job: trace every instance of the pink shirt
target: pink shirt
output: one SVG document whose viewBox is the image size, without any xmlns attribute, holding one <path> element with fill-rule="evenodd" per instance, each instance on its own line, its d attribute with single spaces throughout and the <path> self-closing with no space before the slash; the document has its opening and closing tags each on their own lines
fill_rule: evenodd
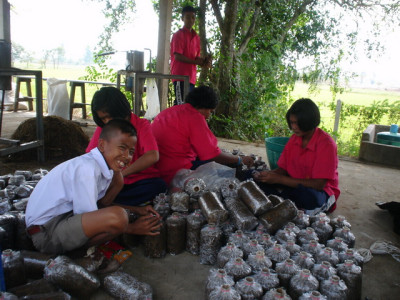
<svg viewBox="0 0 400 300">
<path fill-rule="evenodd" d="M 295 135 L 292 135 L 285 147 L 278 161 L 278 166 L 283 169 L 286 170 L 290 177 L 302 179 L 326 179 L 327 181 L 324 190 L 329 196 L 335 195 L 336 201 L 341 193 L 338 186 L 338 166 L 337 147 L 335 142 L 327 133 L 317 127 L 314 133 L 306 148 L 302 149 L 302 138 Z"/>
<path fill-rule="evenodd" d="M 183 55 L 188 58 L 193 60 L 200 56 L 200 41 L 199 37 L 196 32 L 192 29 L 191 31 L 184 27 L 175 33 L 172 38 L 171 43 L 170 51 L 171 61 L 171 67 L 170 65 L 172 75 L 188 75 L 190 83 L 195 84 L 196 82 L 197 72 L 196 65 L 182 62 L 176 61 L 174 57 L 174 53 L 178 53 Z"/>
<path fill-rule="evenodd" d="M 201 160 L 209 160 L 219 155 L 221 151 L 217 145 L 218 141 L 209 128 L 205 117 L 196 110 L 191 104 L 186 103 L 184 104 L 171 107 L 160 112 L 151 125 L 152 130 L 157 142 L 159 148 L 160 158 L 157 164 L 158 169 L 160 170 L 161 176 L 168 184 L 179 169 L 191 169 L 192 163 L 197 157 Z"/>
<path fill-rule="evenodd" d="M 132 159 L 131 164 L 144 154 L 149 151 L 154 150 L 158 151 L 157 143 L 153 135 L 151 130 L 149 121 L 145 119 L 141 119 L 132 113 L 130 121 L 135 128 L 137 132 L 137 142 L 134 155 Z M 157 168 L 153 165 L 142 171 L 138 173 L 128 175 L 124 177 L 124 184 L 131 184 L 136 182 L 140 180 L 151 178 L 160 177 L 160 174 Z M 92 137 L 86 150 L 87 153 L 93 148 L 97 147 L 100 134 L 102 130 L 102 127 L 97 127 Z"/>
</svg>

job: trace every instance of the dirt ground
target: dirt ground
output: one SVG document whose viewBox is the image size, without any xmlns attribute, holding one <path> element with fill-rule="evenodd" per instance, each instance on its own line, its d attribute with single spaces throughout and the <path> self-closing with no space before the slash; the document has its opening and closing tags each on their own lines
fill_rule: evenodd
<svg viewBox="0 0 400 300">
<path fill-rule="evenodd" d="M 352 225 L 352 231 L 356 237 L 356 248 L 369 248 L 375 241 L 385 240 L 400 248 L 400 236 L 395 234 L 392 229 L 392 218 L 389 213 L 376 207 L 375 202 L 380 201 L 400 201 L 399 189 L 400 170 L 398 169 L 363 163 L 345 158 L 339 158 L 339 176 L 341 192 L 337 210 L 329 216 L 344 215 Z M 209 268 L 210 267 L 198 264 L 198 258 L 187 253 L 175 256 L 167 255 L 166 259 L 151 259 L 143 257 L 143 251 L 139 248 L 133 248 L 134 256 L 124 265 L 124 269 L 140 279 L 151 284 L 154 290 L 154 299 L 171 299 L 175 300 L 186 299 L 204 299 L 204 285 Z M 399 299 L 400 291 L 400 263 L 389 255 L 374 255 L 371 261 L 366 264 L 363 271 L 363 279 L 362 298 L 391 300 Z M 0 161 L 0 175 L 14 172 L 16 170 L 33 170 L 39 168 L 44 168 L 49 170 L 61 161 L 47 161 L 41 164 L 36 161 L 24 162 L 8 162 Z M 247 154 L 253 153 L 262 157 L 266 160 L 265 144 L 252 144 L 223 139 L 219 139 L 219 146 L 229 150 L 238 149 Z M 2 137 L 9 137 L 23 119 L 34 116 L 34 113 L 21 112 L 13 113 L 5 112 L 4 116 Z M 96 127 L 91 121 L 76 119 L 82 123 L 88 123 L 82 128 L 90 137 Z M 91 298 L 96 299 L 112 299 L 107 295 L 100 292 Z"/>
</svg>

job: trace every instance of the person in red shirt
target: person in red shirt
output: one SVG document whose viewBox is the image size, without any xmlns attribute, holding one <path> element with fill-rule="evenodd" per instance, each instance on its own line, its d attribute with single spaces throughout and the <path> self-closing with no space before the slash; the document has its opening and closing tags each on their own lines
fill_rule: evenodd
<svg viewBox="0 0 400 300">
<path fill-rule="evenodd" d="M 208 127 L 207 120 L 216 107 L 218 102 L 217 96 L 212 88 L 204 86 L 200 86 L 192 90 L 185 99 L 186 104 L 174 106 L 164 110 L 158 114 L 152 123 L 151 128 L 156 139 L 159 148 L 160 156 L 157 166 L 163 179 L 169 184 L 178 170 L 183 169 L 194 169 L 204 163 L 211 161 L 230 166 L 236 166 L 243 163 L 248 166 L 253 165 L 253 159 L 249 156 L 242 157 L 222 152 L 218 146 L 217 139 Z"/>
<path fill-rule="evenodd" d="M 160 177 L 159 170 L 154 166 L 159 158 L 158 146 L 150 128 L 150 121 L 140 118 L 131 112 L 130 104 L 123 93 L 119 89 L 112 87 L 103 87 L 94 94 L 91 105 L 94 122 L 98 125 L 92 137 L 86 150 L 88 152 L 97 146 L 102 129 L 110 120 L 118 118 L 128 120 L 135 128 L 137 132 L 137 142 L 134 155 L 130 163 L 122 172 L 124 183 L 124 187 L 116 197 L 114 201 L 120 205 L 133 206 L 137 206 L 152 203 L 152 200 L 160 193 L 166 192 L 166 184 Z"/>
<path fill-rule="evenodd" d="M 333 211 L 336 207 L 336 202 L 340 194 L 338 178 L 338 164 L 337 147 L 335 141 L 325 132 L 317 127 L 320 123 L 320 113 L 316 104 L 310 99 L 303 98 L 294 102 L 287 112 L 286 117 L 289 128 L 294 132 L 286 145 L 278 161 L 278 168 L 271 171 L 264 171 L 254 174 L 254 178 L 259 184 L 266 194 L 276 194 L 292 200 L 298 208 L 303 209 L 309 214 L 313 215 L 321 211 Z"/>
<path fill-rule="evenodd" d="M 184 26 L 180 30 L 173 34 L 171 41 L 170 48 L 171 63 L 170 67 L 172 75 L 185 75 L 189 76 L 190 87 L 190 91 L 193 89 L 196 82 L 197 72 L 196 66 L 209 67 L 211 66 L 211 56 L 203 57 L 200 56 L 200 40 L 195 30 L 192 28 L 195 22 L 195 16 L 196 10 L 191 6 L 185 6 L 182 10 L 182 21 L 184 22 Z M 172 80 L 173 82 L 176 99 L 174 103 L 175 105 L 183 103 L 183 98 L 184 92 L 183 81 L 176 80 Z"/>
</svg>

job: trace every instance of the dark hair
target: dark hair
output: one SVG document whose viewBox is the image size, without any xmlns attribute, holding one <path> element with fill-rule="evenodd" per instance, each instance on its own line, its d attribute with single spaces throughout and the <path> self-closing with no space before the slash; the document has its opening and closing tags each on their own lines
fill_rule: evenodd
<svg viewBox="0 0 400 300">
<path fill-rule="evenodd" d="M 109 140 L 114 136 L 117 131 L 121 132 L 122 133 L 127 134 L 130 136 L 137 136 L 137 133 L 135 128 L 129 121 L 122 119 L 117 119 L 119 118 L 111 120 L 106 124 L 104 126 L 100 134 L 100 139 Z"/>
<path fill-rule="evenodd" d="M 196 14 L 196 9 L 193 7 L 189 5 L 188 5 L 184 7 L 183 6 L 182 13 L 182 18 L 186 12 L 192 12 Z"/>
<path fill-rule="evenodd" d="M 310 99 L 306 98 L 302 98 L 295 101 L 289 109 L 286 114 L 286 119 L 290 130 L 291 129 L 290 120 L 290 115 L 293 115 L 297 117 L 297 122 L 298 126 L 301 131 L 306 132 L 316 128 L 320 123 L 320 113 L 319 109 L 315 103 Z"/>
<path fill-rule="evenodd" d="M 200 86 L 196 88 L 195 88 L 186 96 L 185 101 L 187 103 L 191 104 L 194 108 L 198 108 L 215 109 L 218 103 L 218 97 L 214 90 L 210 87 L 206 86 Z"/>
<path fill-rule="evenodd" d="M 108 113 L 112 119 L 117 118 L 125 119 L 129 117 L 131 113 L 131 109 L 130 104 L 124 94 L 118 89 L 114 87 L 103 87 L 95 93 L 92 100 L 91 105 L 93 119 L 99 127 L 104 127 L 104 122 L 97 116 L 97 111 L 103 111 Z"/>
</svg>

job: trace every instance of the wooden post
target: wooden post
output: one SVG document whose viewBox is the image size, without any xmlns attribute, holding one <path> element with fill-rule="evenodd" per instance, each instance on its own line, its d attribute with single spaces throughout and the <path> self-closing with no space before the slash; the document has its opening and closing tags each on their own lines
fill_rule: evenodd
<svg viewBox="0 0 400 300">
<path fill-rule="evenodd" d="M 157 57 L 156 70 L 157 73 L 166 74 L 170 74 L 169 68 L 170 46 L 171 27 L 172 17 L 172 6 L 173 0 L 159 0 L 160 15 L 159 18 L 158 45 Z M 162 79 L 158 79 L 158 87 L 160 103 L 160 110 L 167 108 L 168 92 L 168 80 Z"/>
<path fill-rule="evenodd" d="M 334 128 L 333 130 L 336 134 L 338 131 L 339 126 L 340 114 L 341 110 L 342 102 L 341 100 L 337 100 L 337 104 L 336 108 L 335 117 Z M 337 136 L 335 133 L 334 138 L 335 142 L 337 140 Z"/>
</svg>

